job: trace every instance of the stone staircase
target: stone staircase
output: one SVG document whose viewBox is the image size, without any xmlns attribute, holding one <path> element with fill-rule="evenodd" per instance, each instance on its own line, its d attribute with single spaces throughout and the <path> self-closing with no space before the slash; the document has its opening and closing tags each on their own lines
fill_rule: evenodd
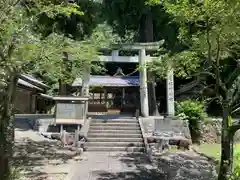
<svg viewBox="0 0 240 180">
<path fill-rule="evenodd" d="M 118 151 L 139 152 L 143 152 L 144 150 L 144 146 L 143 139 L 140 126 L 138 120 L 134 119 L 127 119 L 105 120 L 99 120 L 93 119 L 91 122 L 88 133 L 87 138 L 88 136 L 88 141 L 84 146 L 86 151 Z"/>
</svg>

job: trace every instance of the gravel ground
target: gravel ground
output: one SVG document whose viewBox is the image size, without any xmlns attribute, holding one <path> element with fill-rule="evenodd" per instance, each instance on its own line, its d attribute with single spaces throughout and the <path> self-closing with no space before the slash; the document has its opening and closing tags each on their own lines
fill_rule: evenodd
<svg viewBox="0 0 240 180">
<path fill-rule="evenodd" d="M 26 123 L 20 122 L 16 122 L 15 135 L 14 160 L 14 165 L 16 168 L 20 168 L 21 176 L 22 180 L 64 180 L 70 170 L 76 161 L 74 160 L 75 156 L 75 153 L 68 150 L 65 150 L 61 147 L 59 142 L 53 140 L 49 140 L 43 137 L 36 132 L 32 131 Z"/>
</svg>

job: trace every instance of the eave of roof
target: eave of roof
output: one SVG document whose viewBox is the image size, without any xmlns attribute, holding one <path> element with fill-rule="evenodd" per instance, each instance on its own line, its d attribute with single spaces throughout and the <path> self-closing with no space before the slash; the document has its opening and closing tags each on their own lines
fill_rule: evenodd
<svg viewBox="0 0 240 180">
<path fill-rule="evenodd" d="M 45 91 L 43 89 L 31 84 L 28 82 L 21 79 L 18 79 L 18 83 L 17 81 L 18 85 L 26 86 L 25 87 L 38 90 L 41 91 Z"/>
<path fill-rule="evenodd" d="M 89 98 L 87 97 L 71 96 L 55 96 L 54 95 L 53 100 L 58 101 L 88 101 Z"/>
<path fill-rule="evenodd" d="M 90 79 L 89 85 L 92 86 L 97 86 L 114 87 L 127 87 L 140 86 L 140 81 L 138 76 L 125 76 L 127 77 L 121 76 L 122 77 L 116 76 L 91 76 Z M 76 78 L 72 85 L 73 87 L 77 87 L 82 86 L 82 79 L 80 78 Z"/>
<path fill-rule="evenodd" d="M 41 81 L 32 76 L 28 75 L 26 75 L 22 74 L 21 76 L 20 74 L 20 79 L 22 79 L 27 82 L 31 84 L 35 84 L 33 85 L 38 86 L 45 89 L 45 88 L 49 88 L 49 86 L 48 86 Z"/>
</svg>

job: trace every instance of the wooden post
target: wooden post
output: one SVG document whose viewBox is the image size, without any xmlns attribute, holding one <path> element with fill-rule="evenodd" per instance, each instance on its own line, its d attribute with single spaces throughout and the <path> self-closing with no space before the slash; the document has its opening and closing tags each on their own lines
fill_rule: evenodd
<svg viewBox="0 0 240 180">
<path fill-rule="evenodd" d="M 63 135 L 64 129 L 63 128 L 63 124 L 61 124 L 60 127 L 60 135 Z"/>
<path fill-rule="evenodd" d="M 37 96 L 35 94 L 31 94 L 31 106 L 30 110 L 31 108 L 31 113 L 35 114 L 36 112 L 36 102 Z"/>
<path fill-rule="evenodd" d="M 73 146 L 77 147 L 77 143 L 79 140 L 79 130 L 76 130 L 74 135 L 74 139 Z"/>
<path fill-rule="evenodd" d="M 105 104 L 106 108 L 108 108 L 108 96 L 107 89 L 104 88 L 104 92 Z"/>
<path fill-rule="evenodd" d="M 125 88 L 123 86 L 122 91 L 122 107 L 124 107 L 125 103 Z"/>
<path fill-rule="evenodd" d="M 66 130 L 63 130 L 62 132 L 62 136 L 63 146 L 65 146 L 67 144 L 66 139 Z"/>
</svg>

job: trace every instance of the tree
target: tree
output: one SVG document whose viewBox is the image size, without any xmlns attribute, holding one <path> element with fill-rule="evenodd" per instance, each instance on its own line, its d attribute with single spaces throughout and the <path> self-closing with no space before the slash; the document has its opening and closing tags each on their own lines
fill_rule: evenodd
<svg viewBox="0 0 240 180">
<path fill-rule="evenodd" d="M 71 2 L 75 2 L 78 7 L 78 11 L 71 11 L 71 13 L 65 10 L 66 14 L 60 13 L 51 14 L 47 11 L 44 13 L 39 13 L 33 24 L 32 29 L 35 33 L 41 34 L 41 40 L 48 41 L 49 37 L 54 33 L 56 38 L 58 33 L 58 35 L 63 36 L 61 43 L 65 44 L 64 46 L 70 46 L 66 44 L 76 44 L 74 45 L 75 52 L 82 52 L 81 57 L 79 53 L 77 53 L 82 60 L 83 56 L 90 58 L 86 51 L 97 51 L 93 47 L 98 45 L 98 39 L 93 39 L 93 33 L 96 33 L 95 29 L 98 29 L 98 23 L 101 23 L 102 20 L 100 14 L 100 5 L 98 1 L 87 0 L 85 1 L 68 1 Z M 48 81 L 46 82 L 52 87 L 49 92 L 50 93 L 56 92 L 58 88 L 58 93 L 64 95 L 68 94 L 67 90 L 68 84 L 72 80 L 73 76 L 75 79 L 74 72 L 76 72 L 73 66 L 77 64 L 72 62 L 77 60 L 73 60 L 73 54 L 62 52 L 61 56 L 62 60 L 62 68 L 65 67 L 62 72 L 62 76 L 53 75 L 49 72 L 41 72 L 39 71 L 33 72 L 43 79 Z M 30 0 L 26 0 L 27 6 L 31 8 L 30 12 L 27 7 L 28 14 L 39 12 L 39 8 L 34 1 Z M 57 6 L 61 5 L 62 1 L 57 1 L 51 2 L 50 9 L 52 5 Z M 46 6 L 49 2 L 45 0 L 44 5 Z M 95 69 L 102 69 L 95 66 L 91 66 Z M 96 55 L 97 52 L 92 53 Z M 71 73 L 72 77 L 69 77 Z"/>
<path fill-rule="evenodd" d="M 166 50 L 167 54 L 173 54 L 182 50 L 184 47 L 180 42 L 177 37 L 178 33 L 178 24 L 172 21 L 172 17 L 166 12 L 162 4 L 156 3 L 151 3 L 147 0 L 134 1 L 130 0 L 103 0 L 103 10 L 104 16 L 108 23 L 113 27 L 114 31 L 118 33 L 122 37 L 124 37 L 131 32 L 134 34 L 132 41 L 143 42 L 148 42 L 159 41 L 163 39 L 165 40 L 164 47 Z M 155 64 L 152 68 L 150 63 L 149 67 L 148 76 L 149 81 L 148 83 L 149 97 L 150 115 L 157 115 L 158 113 L 156 104 L 155 85 L 155 71 L 151 72 L 157 64 Z"/>
<path fill-rule="evenodd" d="M 240 3 L 236 0 L 229 1 L 221 0 L 209 0 L 199 1 L 180 0 L 172 2 L 166 1 L 162 1 L 167 12 L 173 16 L 174 20 L 180 24 L 180 30 L 179 39 L 188 45 L 187 55 L 186 59 L 196 57 L 197 54 L 199 61 L 191 61 L 201 64 L 199 75 L 203 75 L 211 79 L 214 83 L 208 83 L 204 90 L 211 90 L 211 99 L 216 99 L 222 108 L 222 149 L 220 169 L 218 179 L 221 180 L 227 180 L 232 172 L 233 150 L 233 136 L 239 126 L 232 123 L 232 116 L 237 110 L 238 105 L 240 101 L 239 86 L 240 77 L 239 60 L 238 61 L 240 51 L 239 46 L 240 25 L 239 21 L 240 13 Z M 151 3 L 160 3 L 156 0 L 151 0 Z M 177 56 L 183 54 L 181 53 L 175 55 Z"/>
<path fill-rule="evenodd" d="M 66 17 L 74 13 L 74 14 L 83 15 L 76 4 L 59 1 L 58 4 L 54 4 L 55 1 L 45 0 L 32 1 L 8 0 L 6 1 L 0 0 L 0 21 L 1 25 L 0 30 L 0 92 L 0 96 L 1 100 L 0 105 L 0 175 L 3 180 L 8 180 L 10 177 L 11 169 L 12 146 L 14 138 L 14 119 L 13 106 L 18 78 L 21 73 L 28 73 L 37 69 L 46 72 L 54 72 L 54 75 L 65 76 L 64 66 L 62 64 L 63 60 L 62 55 L 65 52 L 72 55 L 73 59 L 71 63 L 76 68 L 85 62 L 87 63 L 88 58 L 92 58 L 95 51 L 90 47 L 89 43 L 83 43 L 80 45 L 69 39 L 66 40 L 63 36 L 51 36 L 47 39 L 41 40 L 41 37 L 32 31 L 32 27 L 38 17 L 45 14 L 54 19 L 61 14 Z M 75 75 L 82 70 L 71 69 Z M 79 48 L 83 49 L 86 52 L 80 54 Z M 29 3 L 34 3 L 34 6 L 30 8 Z M 83 55 L 90 55 L 88 56 L 83 58 Z"/>
<path fill-rule="evenodd" d="M 76 77 L 81 77 L 84 70 L 87 66 L 92 66 L 96 69 L 97 67 L 91 64 L 92 60 L 97 59 L 98 52 L 97 49 L 98 46 L 95 40 L 90 39 L 83 41 L 77 41 L 73 39 L 63 36 L 65 35 L 60 35 L 53 33 L 41 41 L 40 47 L 45 50 L 39 53 L 39 63 L 35 65 L 35 69 L 33 69 L 31 73 L 39 75 L 43 79 L 47 80 L 53 86 L 51 90 L 58 86 L 58 93 L 62 95 L 67 95 L 66 85 L 71 84 Z M 59 54 L 52 53 L 55 49 Z M 54 92 L 49 92 L 53 94 Z M 51 71 L 48 70 L 51 69 Z"/>
</svg>

